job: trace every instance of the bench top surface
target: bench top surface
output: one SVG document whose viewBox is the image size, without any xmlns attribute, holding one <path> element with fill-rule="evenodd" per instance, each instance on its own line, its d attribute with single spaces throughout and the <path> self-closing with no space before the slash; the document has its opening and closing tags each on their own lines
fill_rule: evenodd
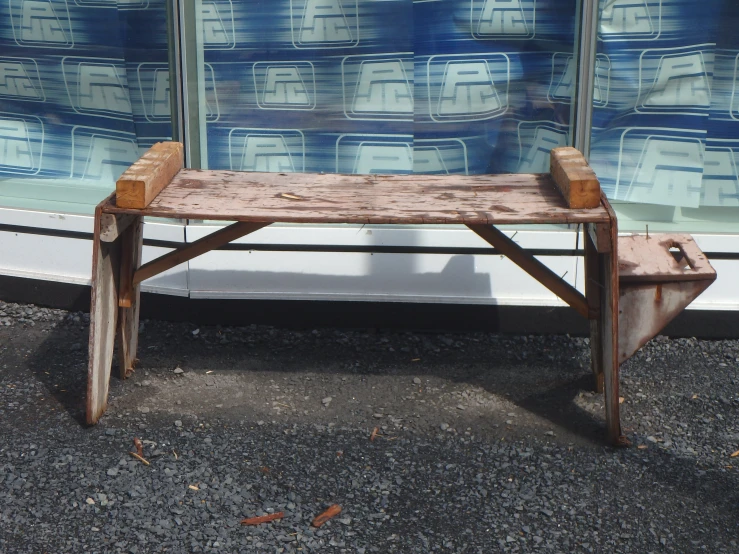
<svg viewBox="0 0 739 554">
<path fill-rule="evenodd" d="M 145 209 L 118 208 L 113 197 L 101 208 L 108 213 L 130 213 L 158 217 L 261 222 L 399 224 L 420 224 L 597 223 L 610 221 L 603 201 L 598 207 L 589 209 L 570 209 L 549 174 L 452 175 L 362 175 L 242 172 L 211 170 L 181 169 L 168 184 Z"/>
</svg>

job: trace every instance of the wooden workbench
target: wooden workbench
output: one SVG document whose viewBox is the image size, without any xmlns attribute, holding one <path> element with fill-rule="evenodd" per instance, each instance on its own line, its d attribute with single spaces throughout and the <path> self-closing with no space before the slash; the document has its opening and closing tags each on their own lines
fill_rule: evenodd
<svg viewBox="0 0 739 554">
<path fill-rule="evenodd" d="M 139 282 L 186 261 L 271 224 L 280 222 L 316 224 L 337 223 L 404 225 L 464 225 L 526 271 L 591 322 L 592 365 L 597 389 L 605 392 L 607 439 L 611 444 L 624 444 L 619 421 L 618 302 L 617 219 L 585 161 L 572 149 L 566 149 L 552 167 L 552 174 L 474 175 L 364 175 L 261 173 L 182 169 L 181 146 L 175 156 L 174 146 L 150 151 L 120 178 L 117 192 L 98 205 L 95 216 L 87 421 L 94 425 L 106 409 L 109 378 L 117 334 L 121 374 L 124 379 L 133 369 L 138 345 Z M 502 224 L 583 224 L 586 284 L 584 296 L 495 227 Z M 145 216 L 234 221 L 230 226 L 141 266 L 142 222 Z"/>
</svg>

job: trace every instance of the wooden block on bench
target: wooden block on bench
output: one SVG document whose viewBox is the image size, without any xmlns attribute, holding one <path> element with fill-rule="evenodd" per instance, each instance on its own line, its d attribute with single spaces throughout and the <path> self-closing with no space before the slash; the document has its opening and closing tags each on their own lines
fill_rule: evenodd
<svg viewBox="0 0 739 554">
<path fill-rule="evenodd" d="M 551 149 L 550 168 L 551 175 L 561 192 L 569 207 L 574 209 L 599 207 L 601 199 L 601 191 L 599 181 L 583 156 L 577 149 L 569 147 Z"/>
<path fill-rule="evenodd" d="M 126 170 L 116 182 L 116 206 L 124 208 L 144 209 L 170 182 L 177 173 L 184 165 L 184 155 L 183 144 L 176 142 L 160 142 L 153 145 L 142 157 Z"/>
</svg>

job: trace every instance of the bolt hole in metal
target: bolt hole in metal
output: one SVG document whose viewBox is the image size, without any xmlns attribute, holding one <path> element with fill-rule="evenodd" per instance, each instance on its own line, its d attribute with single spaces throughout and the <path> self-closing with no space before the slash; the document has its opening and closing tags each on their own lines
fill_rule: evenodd
<svg viewBox="0 0 739 554">
<path fill-rule="evenodd" d="M 679 266 L 682 271 L 693 270 L 694 268 L 690 260 L 682 247 L 679 243 L 673 242 L 669 248 L 669 251 Z"/>
</svg>

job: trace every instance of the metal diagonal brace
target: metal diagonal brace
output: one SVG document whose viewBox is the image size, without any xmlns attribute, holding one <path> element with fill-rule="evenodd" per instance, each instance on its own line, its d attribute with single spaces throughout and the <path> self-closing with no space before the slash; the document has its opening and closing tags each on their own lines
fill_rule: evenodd
<svg viewBox="0 0 739 554">
<path fill-rule="evenodd" d="M 584 317 L 590 319 L 597 316 L 589 308 L 586 298 L 576 289 L 563 280 L 533 256 L 527 252 L 494 226 L 484 225 L 466 225 L 470 229 L 499 251 L 569 305 Z"/>
</svg>

